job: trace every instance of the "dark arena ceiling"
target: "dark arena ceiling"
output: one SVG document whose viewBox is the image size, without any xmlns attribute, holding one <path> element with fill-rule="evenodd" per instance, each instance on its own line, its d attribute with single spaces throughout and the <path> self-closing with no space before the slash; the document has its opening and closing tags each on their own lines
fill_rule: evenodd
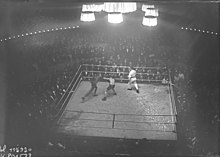
<svg viewBox="0 0 220 157">
<path fill-rule="evenodd" d="M 0 28 L 1 28 L 0 35 L 4 37 L 4 33 L 10 33 L 14 32 L 18 33 L 30 28 L 32 26 L 25 24 L 25 20 L 29 18 L 31 19 L 33 25 L 37 23 L 40 18 L 41 22 L 46 15 L 49 23 L 57 24 L 53 19 L 61 22 L 62 20 L 70 22 L 79 22 L 80 18 L 81 8 L 82 10 L 82 4 L 87 4 L 92 2 L 88 1 L 84 1 L 84 3 L 79 1 L 73 1 L 67 0 L 63 1 L 55 0 L 57 1 L 49 0 L 40 0 L 36 1 L 32 0 L 16 0 L 6 1 L 2 0 L 0 3 L 0 19 L 1 23 Z M 138 5 L 139 11 L 138 11 L 130 17 L 138 19 L 142 19 L 143 15 L 140 10 L 141 10 L 141 5 L 145 3 L 151 3 L 155 4 L 159 11 L 161 19 L 168 20 L 176 25 L 190 27 L 196 27 L 199 29 L 203 29 L 218 32 L 219 28 L 219 3 L 216 1 L 160 1 L 138 1 Z M 38 16 L 36 21 L 30 16 Z M 44 18 L 45 25 L 46 22 Z"/>
</svg>

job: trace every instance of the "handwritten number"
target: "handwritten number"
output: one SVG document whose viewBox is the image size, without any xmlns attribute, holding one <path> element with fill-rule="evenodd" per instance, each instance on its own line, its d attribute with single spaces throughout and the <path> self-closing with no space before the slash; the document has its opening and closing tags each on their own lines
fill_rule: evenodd
<svg viewBox="0 0 220 157">
<path fill-rule="evenodd" d="M 24 153 L 27 153 L 27 147 L 24 147 Z"/>
</svg>

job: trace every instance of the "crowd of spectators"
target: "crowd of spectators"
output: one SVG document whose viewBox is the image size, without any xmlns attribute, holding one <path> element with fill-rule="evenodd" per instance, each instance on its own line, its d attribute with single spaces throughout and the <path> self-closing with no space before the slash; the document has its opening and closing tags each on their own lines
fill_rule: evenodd
<svg viewBox="0 0 220 157">
<path fill-rule="evenodd" d="M 44 132 L 49 130 L 56 115 L 59 110 L 56 108 L 61 98 L 66 91 L 76 71 L 72 66 L 66 65 L 62 70 L 58 70 L 50 71 L 48 75 L 37 77 L 27 83 L 25 82 L 18 85 L 12 86 L 9 92 L 11 94 L 8 96 L 9 112 L 14 114 L 8 118 L 9 130 L 13 132 L 13 128 L 18 125 L 21 130 L 17 130 L 16 133 L 18 136 L 22 131 L 23 136 L 28 136 L 36 138 L 39 133 Z M 16 140 L 20 142 L 24 141 L 19 139 L 14 138 Z M 39 137 L 38 140 L 43 140 Z M 31 139 L 35 141 L 37 139 Z M 25 142 L 30 142 L 29 140 Z"/>
<path fill-rule="evenodd" d="M 80 64 L 101 65 L 105 66 L 94 66 L 92 70 L 100 70 L 113 72 L 117 72 L 118 78 L 126 78 L 119 72 L 128 72 L 128 69 L 122 67 L 122 66 L 145 67 L 159 67 L 171 70 L 172 80 L 174 86 L 178 116 L 178 123 L 180 127 L 186 129 L 180 131 L 184 139 L 190 139 L 185 141 L 191 151 L 190 153 L 194 153 L 194 147 L 197 143 L 196 128 L 194 124 L 195 118 L 188 115 L 195 115 L 192 112 L 198 102 L 196 102 L 198 95 L 194 90 L 190 76 L 194 70 L 188 63 L 184 55 L 175 51 L 171 48 L 175 46 L 176 41 L 167 39 L 166 34 L 158 30 L 152 32 L 148 34 L 141 32 L 132 35 L 119 33 L 99 32 L 90 32 L 85 30 L 85 28 L 80 28 L 76 31 L 65 30 L 61 33 L 55 32 L 42 35 L 49 36 L 54 42 L 47 45 L 36 47 L 22 47 L 23 51 L 16 54 L 11 51 L 11 57 L 16 57 L 13 69 L 10 74 L 12 79 L 17 70 L 26 77 L 32 73 L 42 74 L 37 77 L 32 78 L 27 82 L 20 82 L 14 86 L 16 92 L 10 95 L 13 106 L 17 107 L 31 125 L 44 121 L 48 122 L 53 118 L 55 106 L 65 92 L 70 82 L 78 68 Z M 143 75 L 137 75 L 138 79 L 157 80 L 163 79 L 163 76 L 167 76 L 167 70 L 154 70 L 142 68 L 138 68 L 137 73 L 146 73 Z M 211 109 L 207 116 L 215 127 L 220 120 L 217 114 L 211 114 L 215 111 Z M 210 97 L 214 98 L 216 94 L 210 91 L 202 91 L 208 93 Z M 155 43 L 160 44 L 160 46 L 156 46 Z M 147 34 L 150 38 L 145 38 Z M 188 119 L 187 124 L 185 121 Z"/>
<path fill-rule="evenodd" d="M 164 47 L 159 49 L 156 45 L 153 49 L 151 45 L 153 45 L 154 38 L 147 38 L 147 40 L 139 34 L 134 35 L 136 36 L 120 35 L 114 34 L 109 37 L 108 32 L 102 33 L 98 33 L 94 32 L 89 34 L 85 31 L 79 28 L 77 31 L 69 32 L 62 32 L 62 35 L 56 32 L 45 34 L 49 38 L 55 42 L 49 44 L 45 46 L 34 47 L 26 46 L 22 51 L 17 57 L 22 61 L 21 68 L 24 69 L 24 72 L 33 72 L 33 70 L 39 70 L 62 63 L 67 62 L 76 62 L 80 64 L 85 63 L 89 63 L 106 65 L 113 65 L 111 64 L 121 65 L 145 67 L 165 66 L 163 60 L 171 58 L 172 54 L 168 53 L 168 49 Z M 29 38 L 26 42 L 27 45 L 30 40 L 34 40 Z M 158 35 L 158 39 L 160 39 L 162 35 Z"/>
<path fill-rule="evenodd" d="M 129 81 L 128 80 L 129 68 L 128 66 L 118 66 L 114 63 L 112 66 L 104 65 L 94 65 L 84 64 L 83 69 L 83 77 L 86 78 L 91 78 L 98 75 L 102 77 L 107 77 L 108 79 L 111 75 L 112 76 L 114 77 L 116 81 L 125 82 Z M 162 83 L 167 84 L 169 80 L 169 70 L 165 67 L 166 68 L 160 67 L 134 67 L 137 72 L 136 77 L 138 80 L 139 81 L 143 83 L 149 82 L 154 83 Z"/>
</svg>

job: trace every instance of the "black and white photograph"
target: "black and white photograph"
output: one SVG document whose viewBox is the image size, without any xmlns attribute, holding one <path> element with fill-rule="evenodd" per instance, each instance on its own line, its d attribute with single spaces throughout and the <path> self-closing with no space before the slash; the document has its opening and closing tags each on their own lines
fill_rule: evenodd
<svg viewBox="0 0 220 157">
<path fill-rule="evenodd" d="M 173 157 L 220 157 L 219 146 L 219 51 L 219 37 L 220 1 L 208 1 L 196 0 L 184 1 L 178 0 L 165 1 L 148 0 L 137 1 L 53 0 L 0 0 L 0 157 L 134 157 L 162 156 Z"/>
</svg>

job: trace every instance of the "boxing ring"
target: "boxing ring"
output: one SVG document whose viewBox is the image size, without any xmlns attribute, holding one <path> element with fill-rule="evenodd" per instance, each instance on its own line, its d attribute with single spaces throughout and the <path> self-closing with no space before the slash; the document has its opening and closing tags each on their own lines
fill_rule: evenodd
<svg viewBox="0 0 220 157">
<path fill-rule="evenodd" d="M 141 72 L 137 69 L 137 79 L 140 90 L 139 94 L 134 91 L 127 90 L 128 86 L 127 83 L 128 67 L 122 66 L 118 66 L 112 69 L 112 66 L 92 65 L 81 65 L 76 76 L 72 82 L 73 86 L 70 86 L 70 91 L 67 90 L 67 95 L 61 106 L 62 110 L 58 112 L 59 117 L 57 120 L 57 132 L 77 136 L 107 137 L 112 138 L 140 139 L 159 140 L 177 140 L 177 135 L 176 126 L 177 122 L 176 118 L 177 114 L 174 100 L 172 87 L 169 83 L 165 84 L 161 84 L 161 79 L 165 77 L 170 82 L 170 72 L 166 69 L 152 68 L 157 74 L 160 73 L 161 78 L 157 77 L 149 77 L 152 73 L 148 75 L 146 73 L 149 68 L 145 67 L 145 73 Z M 85 102 L 82 102 L 81 98 L 91 87 L 89 80 L 93 75 L 98 75 L 107 77 L 110 73 L 114 73 L 116 78 L 115 88 L 117 95 L 113 95 L 110 91 L 107 101 L 102 101 L 104 94 L 104 92 L 108 85 L 106 81 L 101 81 L 97 84 L 98 88 L 97 92 L 98 96 L 93 96 L 92 94 L 87 98 Z M 140 68 L 144 71 L 143 67 L 138 67 Z M 147 77 L 143 76 L 146 74 Z"/>
</svg>

